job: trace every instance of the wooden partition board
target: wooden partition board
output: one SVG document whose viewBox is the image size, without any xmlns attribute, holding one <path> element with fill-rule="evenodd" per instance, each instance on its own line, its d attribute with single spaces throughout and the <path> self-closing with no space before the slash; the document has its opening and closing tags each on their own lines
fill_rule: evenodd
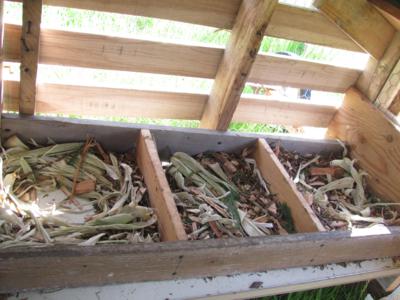
<svg viewBox="0 0 400 300">
<path fill-rule="evenodd" d="M 352 157 L 356 159 L 361 168 L 365 170 L 368 174 L 367 179 L 369 186 L 380 196 L 387 201 L 400 202 L 400 131 L 399 126 L 391 121 L 364 96 L 355 88 L 352 88 L 347 91 L 342 107 L 339 109 L 328 128 L 328 136 L 331 138 L 336 138 L 340 139 L 348 144 L 350 148 Z"/>
<path fill-rule="evenodd" d="M 231 30 L 233 26 L 234 20 L 237 14 L 241 0 L 221 0 L 217 1 L 211 0 L 184 1 L 178 0 L 136 0 L 132 2 L 128 2 L 124 0 L 116 0 L 112 1 L 104 0 L 44 0 L 44 4 L 58 6 L 127 14 L 158 18 L 190 23 Z M 359 47 L 338 28 L 328 20 L 322 14 L 315 10 L 282 4 L 278 4 L 271 21 L 271 25 L 267 30 L 266 35 L 274 37 L 299 41 L 348 50 L 362 52 L 361 48 Z M 10 0 L 19 2 L 22 0 Z"/>
<path fill-rule="evenodd" d="M 158 225 L 160 232 L 163 241 L 186 240 L 187 237 L 170 189 L 159 159 L 156 146 L 149 130 L 141 130 L 138 139 L 136 152 L 138 165 L 144 177 L 144 180 L 148 190 L 151 204 L 155 208 L 158 220 Z"/>
<path fill-rule="evenodd" d="M 259 139 L 256 145 L 255 158 L 260 171 L 264 179 L 270 184 L 271 192 L 276 193 L 278 198 L 281 203 L 286 203 L 291 211 L 295 227 L 298 232 L 306 232 L 325 231 L 323 226 L 311 208 L 302 195 L 297 189 L 295 184 L 278 159 L 268 144 L 264 139 Z"/>
<path fill-rule="evenodd" d="M 141 72 L 215 79 L 218 67 L 224 53 L 224 49 L 201 46 L 166 43 L 156 41 L 133 39 L 64 31 L 45 29 L 41 31 L 39 62 L 43 64 L 60 65 L 121 71 Z M 272 84 L 296 87 L 300 87 L 333 92 L 343 92 L 356 82 L 361 73 L 360 70 L 282 56 L 259 54 L 256 58 L 252 69 L 248 75 L 248 81 L 264 84 Z M 4 37 L 5 43 L 4 55 L 6 61 L 20 62 L 20 43 L 21 27 L 17 25 L 6 24 Z"/>
<path fill-rule="evenodd" d="M 253 238 L 195 241 L 181 241 L 128 245 L 102 245 L 92 247 L 64 246 L 31 249 L 25 248 L 0 250 L 0 292 L 18 291 L 27 289 L 58 288 L 140 281 L 147 281 L 232 274 L 302 266 L 317 265 L 336 262 L 343 262 L 382 257 L 400 256 L 400 228 L 393 227 L 382 231 L 307 233 L 284 236 L 272 236 Z M 45 143 L 48 137 L 60 142 L 83 140 L 89 135 L 93 136 L 110 151 L 129 151 L 134 145 L 133 141 L 139 139 L 137 147 L 138 159 L 145 177 L 153 176 L 154 186 L 148 185 L 150 191 L 163 181 L 157 153 L 167 158 L 176 151 L 184 151 L 191 155 L 208 150 L 213 151 L 239 151 L 247 146 L 258 144 L 258 163 L 274 171 L 278 165 L 270 164 L 273 159 L 268 150 L 264 140 L 271 142 L 279 142 L 288 150 L 303 153 L 311 152 L 328 153 L 340 151 L 341 147 L 336 142 L 327 140 L 316 141 L 271 135 L 260 135 L 229 133 L 219 133 L 212 131 L 196 129 L 185 129 L 79 120 L 68 120 L 33 117 L 22 118 L 15 116 L 5 115 L 3 120 L 2 139 L 17 133 L 24 139 L 33 138 L 40 143 Z M 166 188 L 158 195 L 165 195 Z M 279 173 L 276 180 L 281 182 Z"/>
</svg>

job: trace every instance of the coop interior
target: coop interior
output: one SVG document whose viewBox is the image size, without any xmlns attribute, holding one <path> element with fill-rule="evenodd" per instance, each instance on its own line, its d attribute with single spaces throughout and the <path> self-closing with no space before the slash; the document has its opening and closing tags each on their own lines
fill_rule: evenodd
<svg viewBox="0 0 400 300">
<path fill-rule="evenodd" d="M 1 27 L 1 124 L 2 164 L 0 211 L 0 292 L 198 277 L 223 275 L 400 256 L 400 235 L 398 211 L 400 200 L 400 137 L 398 117 L 400 109 L 400 5 L 397 1 L 353 0 L 278 1 L 274 0 L 136 0 L 132 1 L 78 0 L 0 1 Z"/>
</svg>

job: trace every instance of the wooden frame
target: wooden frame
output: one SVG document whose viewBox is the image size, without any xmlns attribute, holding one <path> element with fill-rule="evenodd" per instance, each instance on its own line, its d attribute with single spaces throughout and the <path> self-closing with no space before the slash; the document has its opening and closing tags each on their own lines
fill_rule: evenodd
<svg viewBox="0 0 400 300">
<path fill-rule="evenodd" d="M 0 292 L 51 287 L 66 287 L 134 281 L 157 280 L 227 274 L 331 263 L 391 256 L 397 256 L 400 243 L 400 228 L 391 228 L 382 232 L 370 232 L 362 230 L 356 234 L 349 232 L 309 233 L 275 237 L 198 241 L 186 241 L 150 244 L 82 247 L 76 246 L 62 246 L 34 249 L 6 249 L 0 251 Z M 336 142 L 322 141 L 311 141 L 275 136 L 268 136 L 225 134 L 204 130 L 176 129 L 150 126 L 153 138 L 149 136 L 149 131 L 137 126 L 126 124 L 116 124 L 112 126 L 99 122 L 64 121 L 41 118 L 23 119 L 16 117 L 6 117 L 3 121 L 4 137 L 18 133 L 23 136 L 33 138 L 39 142 L 45 139 L 43 132 L 48 136 L 61 142 L 82 139 L 89 133 L 111 150 L 125 151 L 133 146 L 133 141 L 139 137 L 137 152 L 140 167 L 146 164 L 152 165 L 144 168 L 144 177 L 151 178 L 156 184 L 147 188 L 158 190 L 157 185 L 164 185 L 159 175 L 154 175 L 161 166 L 154 150 L 156 140 L 157 148 L 161 156 L 167 157 L 175 151 L 181 150 L 194 154 L 205 149 L 211 150 L 240 151 L 243 147 L 257 143 L 256 157 L 262 170 L 266 167 L 279 172 L 282 168 L 270 152 L 263 138 L 267 138 L 269 142 L 280 142 L 284 147 L 301 152 L 308 151 L 322 152 L 340 151 L 340 146 Z M 287 186 L 288 180 L 282 181 L 283 174 L 266 178 L 275 178 L 271 184 L 272 189 L 277 187 L 276 182 Z M 172 220 L 159 215 L 159 222 Z M 168 186 L 161 190 L 168 195 Z M 356 244 L 359 252 L 352 251 Z M 285 193 L 288 189 L 283 187 Z"/>
</svg>

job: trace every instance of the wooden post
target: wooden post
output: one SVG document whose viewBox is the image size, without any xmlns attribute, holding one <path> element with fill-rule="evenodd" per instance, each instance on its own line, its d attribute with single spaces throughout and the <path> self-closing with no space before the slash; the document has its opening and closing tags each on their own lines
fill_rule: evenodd
<svg viewBox="0 0 400 300">
<path fill-rule="evenodd" d="M 22 114 L 33 115 L 35 110 L 36 84 L 37 72 L 39 55 L 40 33 L 40 29 L 42 6 L 42 0 L 23 0 L 23 23 L 21 37 L 21 61 L 20 84 L 20 97 L 19 112 Z"/>
<path fill-rule="evenodd" d="M 400 93 L 400 58 L 389 76 L 375 102 L 375 104 L 379 107 L 383 109 L 389 109 L 391 105 L 398 96 Z"/>
<path fill-rule="evenodd" d="M 377 60 L 381 59 L 385 51 L 389 45 L 395 33 L 395 29 L 373 6 L 365 0 L 314 0 L 314 6 L 316 7 L 332 21 L 335 23 L 351 38 L 362 48 Z"/>
<path fill-rule="evenodd" d="M 278 0 L 244 0 L 241 5 L 231 34 L 231 37 L 219 66 L 213 87 L 202 117 L 200 126 L 204 128 L 222 130 L 226 130 L 228 127 L 237 106 L 248 76 L 259 50 L 264 34 Z"/>
</svg>

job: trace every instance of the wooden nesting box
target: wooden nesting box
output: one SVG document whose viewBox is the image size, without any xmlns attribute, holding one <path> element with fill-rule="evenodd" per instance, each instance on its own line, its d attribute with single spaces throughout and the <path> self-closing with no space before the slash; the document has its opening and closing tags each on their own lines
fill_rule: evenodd
<svg viewBox="0 0 400 300">
<path fill-rule="evenodd" d="M 90 246 L 58 246 L 42 248 L 15 248 L 0 250 L 0 293 L 28 289 L 71 287 L 102 284 L 222 275 L 386 257 L 400 256 L 400 228 L 391 227 L 382 232 L 361 231 L 356 235 L 350 231 L 326 232 L 267 144 L 278 141 L 287 149 L 302 153 L 330 153 L 342 150 L 335 138 L 349 144 L 351 154 L 368 173 L 369 184 L 376 194 L 392 202 L 400 202 L 400 134 L 398 125 L 391 113 L 397 114 L 399 106 L 400 33 L 397 19 L 387 20 L 377 9 L 365 0 L 350 1 L 316 0 L 319 11 L 279 4 L 274 0 L 227 0 L 213 1 L 159 0 L 109 1 L 87 0 L 25 0 L 23 4 L 23 26 L 2 24 L 4 30 L 3 61 L 21 62 L 20 81 L 4 81 L 2 85 L 4 92 L 3 111 L 19 111 L 20 115 L 3 114 L 1 124 L 3 139 L 15 134 L 24 139 L 34 138 L 39 143 L 49 137 L 57 142 L 82 141 L 90 134 L 110 150 L 120 152 L 135 148 L 138 162 L 148 187 L 152 206 L 156 209 L 163 242 L 151 244 Z M 256 146 L 256 159 L 263 177 L 270 182 L 272 191 L 291 208 L 298 235 L 217 240 L 187 241 L 170 189 L 161 166 L 160 157 L 179 151 L 196 154 L 206 151 L 237 151 L 251 144 Z M 230 40 L 225 49 L 105 36 L 40 28 L 42 4 L 153 17 L 232 30 Z M 215 79 L 210 95 L 45 83 L 36 83 L 38 63 L 97 69 L 143 72 Z M 260 43 L 264 35 L 370 54 L 371 58 L 365 71 L 276 55 L 258 54 Z M 279 85 L 333 92 L 346 93 L 343 105 L 339 108 L 312 103 L 273 98 L 263 99 L 242 97 L 241 93 L 246 82 Z M 231 120 L 301 126 L 328 127 L 328 140 L 311 140 L 273 135 L 242 134 L 225 132 Z M 201 120 L 201 129 L 187 129 L 31 116 L 35 113 L 52 113 Z"/>
</svg>

